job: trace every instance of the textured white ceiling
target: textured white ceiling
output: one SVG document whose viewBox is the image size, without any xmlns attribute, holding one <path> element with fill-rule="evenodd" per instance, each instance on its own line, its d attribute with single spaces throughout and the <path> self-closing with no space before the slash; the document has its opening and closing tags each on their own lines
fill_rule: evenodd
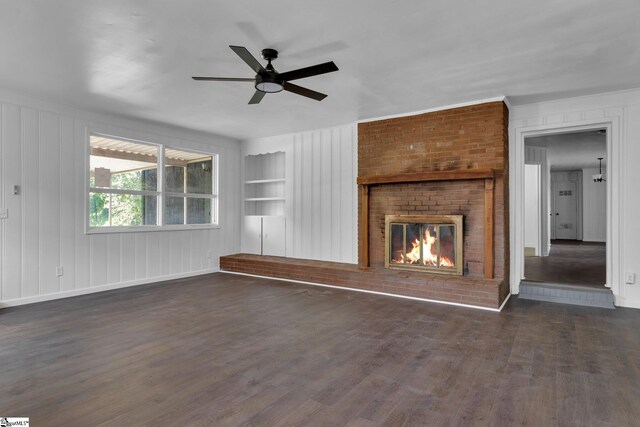
<svg viewBox="0 0 640 427">
<path fill-rule="evenodd" d="M 507 95 L 514 104 L 640 86 L 640 0 L 505 0 L 465 1 L 435 0 L 335 1 L 284 0 L 272 2 L 191 0 L 187 1 L 93 0 L 8 0 L 0 2 L 0 86 L 91 110 L 171 124 L 240 138 L 257 137 L 318 128 L 370 118 Z M 246 105 L 254 90 L 250 83 L 193 82 L 191 75 L 207 75 L 252 77 L 252 71 L 227 46 L 231 44 L 246 46 L 257 57 L 262 48 L 271 47 L 281 51 L 275 66 L 279 72 L 333 60 L 341 71 L 295 82 L 330 95 L 322 103 L 284 92 L 266 96 L 260 105 Z"/>
<path fill-rule="evenodd" d="M 528 145 L 542 146 L 547 147 L 547 157 L 551 170 L 556 171 L 563 171 L 578 170 L 584 168 L 594 168 L 599 166 L 598 157 L 603 157 L 602 167 L 606 168 L 606 134 L 596 131 L 588 131 L 584 132 L 576 132 L 536 137 L 528 138 L 524 141 Z"/>
</svg>

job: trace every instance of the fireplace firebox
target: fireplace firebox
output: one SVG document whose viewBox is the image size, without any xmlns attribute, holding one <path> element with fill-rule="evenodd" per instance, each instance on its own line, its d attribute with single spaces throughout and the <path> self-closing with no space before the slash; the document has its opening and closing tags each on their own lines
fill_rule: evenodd
<svg viewBox="0 0 640 427">
<path fill-rule="evenodd" d="M 463 215 L 385 215 L 385 268 L 419 270 L 442 274 L 463 275 L 463 228 Z"/>
</svg>

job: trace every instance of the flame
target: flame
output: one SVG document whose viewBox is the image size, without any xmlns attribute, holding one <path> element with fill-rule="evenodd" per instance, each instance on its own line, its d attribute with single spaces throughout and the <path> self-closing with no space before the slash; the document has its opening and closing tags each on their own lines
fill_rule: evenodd
<svg viewBox="0 0 640 427">
<path fill-rule="evenodd" d="M 422 249 L 423 257 L 422 264 L 426 266 L 430 266 L 434 267 L 438 265 L 437 249 L 434 245 L 438 239 L 430 234 L 429 227 L 425 231 L 424 237 L 422 241 Z M 400 254 L 400 258 L 396 262 L 407 264 L 420 264 L 420 239 L 415 239 L 412 243 L 412 249 L 405 254 Z M 449 258 L 441 255 L 439 267 L 454 267 L 453 261 Z"/>
</svg>

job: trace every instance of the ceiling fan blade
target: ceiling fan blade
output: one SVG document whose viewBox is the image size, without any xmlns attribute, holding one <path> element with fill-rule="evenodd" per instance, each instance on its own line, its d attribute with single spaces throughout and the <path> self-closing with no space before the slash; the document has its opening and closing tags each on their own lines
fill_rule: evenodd
<svg viewBox="0 0 640 427">
<path fill-rule="evenodd" d="M 250 100 L 248 104 L 259 104 L 266 94 L 265 92 L 257 91 L 257 89 L 253 96 Z"/>
<path fill-rule="evenodd" d="M 287 82 L 285 82 L 283 88 L 284 90 L 319 101 L 322 101 L 328 95 L 315 91 Z"/>
<path fill-rule="evenodd" d="M 202 77 L 196 76 L 191 78 L 194 80 L 201 81 L 219 81 L 240 82 L 255 82 L 255 78 L 237 78 L 215 77 Z"/>
<path fill-rule="evenodd" d="M 338 68 L 333 61 L 325 63 L 290 71 L 279 74 L 283 80 L 287 81 L 304 78 L 327 73 L 331 72 L 338 71 Z"/>
<path fill-rule="evenodd" d="M 245 62 L 258 74 L 262 72 L 267 72 L 264 68 L 258 61 L 245 47 L 237 46 L 230 45 L 229 47 Z"/>
</svg>

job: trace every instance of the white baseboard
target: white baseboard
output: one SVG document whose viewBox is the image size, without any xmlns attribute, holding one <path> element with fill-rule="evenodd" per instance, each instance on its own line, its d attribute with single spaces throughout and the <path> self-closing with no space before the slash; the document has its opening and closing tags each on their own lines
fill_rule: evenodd
<svg viewBox="0 0 640 427">
<path fill-rule="evenodd" d="M 628 300 L 624 299 L 626 300 L 616 300 L 615 302 L 615 306 L 618 307 L 640 309 L 640 300 Z"/>
<path fill-rule="evenodd" d="M 390 293 L 340 286 L 332 285 L 289 279 L 274 277 L 253 274 L 221 270 L 221 273 L 231 274 L 275 280 L 308 285 L 324 287 L 350 291 L 380 295 L 411 300 L 456 306 L 495 312 L 500 312 L 510 298 L 511 294 L 507 296 L 499 308 L 493 308 L 473 305 L 446 301 L 429 299 Z"/>
<path fill-rule="evenodd" d="M 160 282 L 219 272 L 220 268 L 210 268 L 191 272 L 160 276 L 124 282 L 120 282 L 93 287 L 77 289 L 50 294 L 8 300 L 0 302 L 0 309 L 3 308 L 48 301 L 82 295 L 135 286 L 152 283 Z"/>
</svg>

